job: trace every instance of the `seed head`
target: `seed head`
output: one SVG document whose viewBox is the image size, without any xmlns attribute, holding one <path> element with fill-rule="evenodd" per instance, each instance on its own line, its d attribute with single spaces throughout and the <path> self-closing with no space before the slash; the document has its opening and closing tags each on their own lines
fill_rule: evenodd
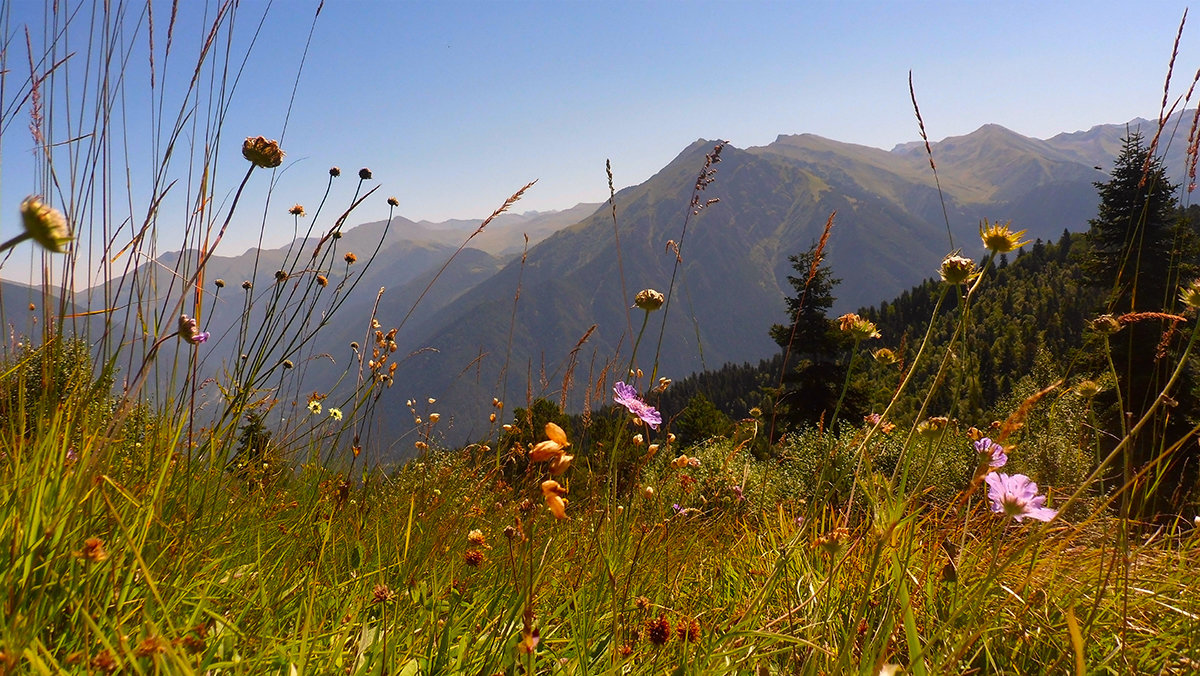
<svg viewBox="0 0 1200 676">
<path fill-rule="evenodd" d="M 344 255 L 344 259 L 347 264 L 354 264 L 357 260 L 357 256 L 352 252 L 348 252 Z"/>
<path fill-rule="evenodd" d="M 219 279 L 215 280 L 214 284 L 217 289 L 221 289 L 225 287 L 225 281 L 222 279 Z"/>
<path fill-rule="evenodd" d="M 658 647 L 664 645 L 671 639 L 672 629 L 670 622 L 665 617 L 661 615 L 647 622 L 647 638 Z"/>
<path fill-rule="evenodd" d="M 635 306 L 647 312 L 650 312 L 659 309 L 665 301 L 665 296 L 661 293 L 653 289 L 648 288 L 638 292 L 635 298 Z"/>
<path fill-rule="evenodd" d="M 250 290 L 253 286 L 251 281 L 247 280 L 242 283 L 242 288 L 245 290 Z"/>
<path fill-rule="evenodd" d="M 396 594 L 386 584 L 377 584 L 373 589 L 373 603 L 385 603 L 390 602 L 396 598 Z"/>
<path fill-rule="evenodd" d="M 242 152 L 243 156 L 255 166 L 262 168 L 275 168 L 281 165 L 284 154 L 277 141 L 265 139 L 262 135 L 257 137 L 247 137 L 243 143 Z"/>
<path fill-rule="evenodd" d="M 477 568 L 483 564 L 485 560 L 483 552 L 477 549 L 469 549 L 464 554 L 464 562 L 470 567 Z"/>
<path fill-rule="evenodd" d="M 275 279 L 279 282 L 285 281 L 288 277 L 287 271 L 280 269 L 282 270 L 277 270 L 274 274 Z"/>
<path fill-rule="evenodd" d="M 24 228 L 27 235 L 47 250 L 53 253 L 65 253 L 72 238 L 66 219 L 63 213 L 51 207 L 36 196 L 30 196 L 21 202 L 20 209 Z"/>
<path fill-rule="evenodd" d="M 372 171 L 368 168 L 364 167 L 359 170 L 358 175 L 361 180 L 370 180 L 372 177 Z"/>
<path fill-rule="evenodd" d="M 876 339 L 882 337 L 874 323 L 859 316 L 853 313 L 849 313 L 839 317 L 839 325 L 841 330 L 848 333 L 855 341 L 859 341 L 867 339 Z"/>
<path fill-rule="evenodd" d="M 341 176 L 341 171 L 339 167 L 333 165 L 328 172 L 330 176 L 335 178 Z"/>
<path fill-rule="evenodd" d="M 1092 380 L 1084 380 L 1076 385 L 1075 390 L 1078 394 L 1086 399 L 1091 399 L 1098 395 L 1102 389 L 1099 384 Z"/>
<path fill-rule="evenodd" d="M 1104 314 L 1099 316 L 1095 319 L 1089 322 L 1089 328 L 1099 333 L 1111 335 L 1120 331 L 1122 326 L 1118 320 L 1110 314 Z"/>
<path fill-rule="evenodd" d="M 943 259 L 939 271 L 940 277 L 949 285 L 960 285 L 966 283 L 974 278 L 976 270 L 974 260 L 955 254 L 950 254 Z"/>
<path fill-rule="evenodd" d="M 316 275 L 315 281 L 319 287 L 326 287 L 328 283 L 328 279 L 323 275 Z"/>
<path fill-rule="evenodd" d="M 296 204 L 289 209 L 289 213 L 295 216 L 302 217 L 306 215 L 305 209 L 301 204 Z"/>
<path fill-rule="evenodd" d="M 388 205 L 392 207 L 398 207 L 399 203 L 397 198 L 393 196 L 388 198 L 387 201 Z"/>
<path fill-rule="evenodd" d="M 889 366 L 898 363 L 899 360 L 895 353 L 890 349 L 886 348 L 882 348 L 873 353 L 874 359 L 879 363 L 885 366 Z"/>
</svg>

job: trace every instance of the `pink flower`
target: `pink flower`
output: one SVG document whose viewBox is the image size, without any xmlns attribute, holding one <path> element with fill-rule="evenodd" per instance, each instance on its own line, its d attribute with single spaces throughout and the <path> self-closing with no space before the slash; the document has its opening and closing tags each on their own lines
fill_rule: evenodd
<svg viewBox="0 0 1200 676">
<path fill-rule="evenodd" d="M 991 468 L 999 468 L 1004 466 L 1007 462 L 1008 457 L 1006 454 L 1002 445 L 985 437 L 976 442 L 974 446 L 980 458 L 981 465 L 985 460 Z"/>
<path fill-rule="evenodd" d="M 645 403 L 639 396 L 635 388 L 623 382 L 617 382 L 613 389 L 615 403 L 622 405 L 637 418 L 649 425 L 653 429 L 657 430 L 662 421 L 660 413 L 653 407 Z"/>
<path fill-rule="evenodd" d="M 1037 495 L 1038 485 L 1023 474 L 1010 475 L 1002 473 L 990 473 L 985 478 L 988 488 L 988 497 L 991 501 L 991 510 L 995 513 L 1003 513 L 1021 522 L 1027 517 L 1043 521 L 1049 521 L 1057 516 L 1057 511 L 1044 506 L 1045 496 Z"/>
<path fill-rule="evenodd" d="M 181 338 L 192 345 L 198 345 L 207 341 L 210 336 L 209 332 L 200 332 L 198 326 L 197 321 L 185 314 L 180 316 L 178 327 L 178 332 Z"/>
</svg>

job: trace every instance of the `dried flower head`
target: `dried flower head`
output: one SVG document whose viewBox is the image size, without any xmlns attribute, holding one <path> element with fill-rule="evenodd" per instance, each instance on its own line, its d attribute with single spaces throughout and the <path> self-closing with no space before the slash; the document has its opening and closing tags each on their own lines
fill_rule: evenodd
<svg viewBox="0 0 1200 676">
<path fill-rule="evenodd" d="M 701 627 L 698 621 L 694 619 L 681 619 L 676 628 L 676 632 L 681 640 L 691 643 L 695 643 L 700 639 L 701 633 Z"/>
<path fill-rule="evenodd" d="M 244 290 L 248 290 L 252 289 L 252 282 L 248 280 L 244 281 L 243 281 L 242 285 L 241 285 Z"/>
<path fill-rule="evenodd" d="M 398 207 L 399 205 L 398 199 L 393 196 L 387 198 L 387 204 L 391 207 Z"/>
<path fill-rule="evenodd" d="M 816 538 L 814 545 L 818 548 L 823 550 L 831 556 L 836 556 L 849 540 L 849 531 L 843 527 L 839 527 L 823 535 Z"/>
<path fill-rule="evenodd" d="M 372 177 L 372 171 L 368 168 L 364 167 L 359 170 L 358 175 L 361 180 L 370 180 Z"/>
<path fill-rule="evenodd" d="M 659 309 L 665 301 L 665 297 L 662 293 L 655 290 L 647 288 L 637 293 L 635 297 L 635 306 L 647 312 L 650 312 Z"/>
<path fill-rule="evenodd" d="M 255 166 L 262 168 L 275 168 L 281 165 L 284 154 L 277 141 L 265 139 L 262 135 L 257 137 L 247 137 L 243 143 L 242 152 L 243 156 Z"/>
<path fill-rule="evenodd" d="M 321 287 L 326 287 L 328 284 L 328 278 L 323 275 L 316 275 L 315 280 L 316 284 Z"/>
<path fill-rule="evenodd" d="M 968 282 L 976 276 L 976 263 L 971 259 L 953 253 L 944 257 L 939 270 L 940 277 L 948 284 L 960 285 Z"/>
<path fill-rule="evenodd" d="M 286 369 L 290 369 L 294 368 L 294 363 L 290 360 L 286 360 L 286 359 L 282 362 L 282 366 Z"/>
<path fill-rule="evenodd" d="M 289 213 L 295 216 L 300 217 L 307 216 L 304 207 L 300 204 L 295 204 L 289 209 Z"/>
<path fill-rule="evenodd" d="M 464 554 L 464 561 L 466 565 L 473 568 L 477 568 L 483 564 L 485 559 L 483 552 L 477 549 L 468 549 Z"/>
<path fill-rule="evenodd" d="M 339 167 L 333 165 L 328 172 L 330 176 L 335 178 L 341 176 L 341 171 Z"/>
<path fill-rule="evenodd" d="M 979 228 L 979 233 L 985 248 L 995 253 L 1007 253 L 1015 250 L 1029 243 L 1029 241 L 1020 241 L 1021 237 L 1025 234 L 1026 230 L 1012 231 L 1010 227 L 1011 221 L 1001 224 L 997 223 L 991 224 L 984 218 Z"/>
<path fill-rule="evenodd" d="M 134 651 L 135 656 L 140 657 L 148 657 L 165 653 L 169 643 L 166 639 L 160 636 L 149 636 L 138 643 Z"/>
<path fill-rule="evenodd" d="M 217 289 L 221 289 L 225 287 L 225 282 L 223 279 L 217 278 L 219 279 L 215 280 L 214 285 Z"/>
<path fill-rule="evenodd" d="M 480 529 L 473 529 L 467 534 L 467 539 L 469 543 L 476 547 L 482 547 L 486 546 L 486 539 L 483 533 Z"/>
<path fill-rule="evenodd" d="M 672 634 L 672 628 L 670 623 L 665 616 L 661 615 L 656 618 L 652 619 L 647 622 L 646 633 L 648 639 L 657 646 L 665 645 L 670 639 Z"/>
<path fill-rule="evenodd" d="M 916 432 L 917 436 L 927 441 L 933 440 L 942 433 L 949 423 L 948 418 L 941 416 L 937 416 L 928 418 L 917 425 Z"/>
<path fill-rule="evenodd" d="M 20 203 L 20 212 L 26 235 L 47 250 L 53 253 L 65 253 L 72 238 L 66 219 L 63 213 L 45 203 L 39 196 L 28 196 Z"/>
<path fill-rule="evenodd" d="M 1119 332 L 1122 328 L 1121 323 L 1114 317 L 1110 314 L 1102 314 L 1089 322 L 1088 325 L 1090 329 L 1098 333 L 1111 335 Z"/>
<path fill-rule="evenodd" d="M 393 601 L 396 597 L 396 593 L 384 584 L 378 584 L 374 586 L 372 593 L 372 603 L 385 603 Z"/>
<path fill-rule="evenodd" d="M 92 563 L 98 563 L 106 560 L 110 557 L 105 549 L 103 540 L 96 537 L 89 537 L 85 541 L 82 549 L 74 554 L 77 557 Z"/>
<path fill-rule="evenodd" d="M 357 260 L 357 256 L 352 252 L 348 252 L 344 255 L 344 259 L 347 264 L 354 264 Z"/>
<path fill-rule="evenodd" d="M 275 272 L 274 276 L 277 282 L 285 281 L 288 277 L 287 271 L 280 269 Z"/>
</svg>

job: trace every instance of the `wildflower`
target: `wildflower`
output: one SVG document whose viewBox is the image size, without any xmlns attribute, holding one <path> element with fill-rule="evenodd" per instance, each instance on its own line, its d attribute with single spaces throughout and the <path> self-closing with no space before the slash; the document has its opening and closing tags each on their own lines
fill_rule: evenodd
<svg viewBox="0 0 1200 676">
<path fill-rule="evenodd" d="M 535 651 L 540 639 L 539 631 L 536 629 L 526 630 L 522 632 L 522 639 L 518 645 L 519 652 L 523 654 L 530 654 Z"/>
<path fill-rule="evenodd" d="M 1007 462 L 1008 457 L 1005 452 L 1004 447 L 1000 444 L 991 440 L 990 438 L 985 437 L 974 443 L 974 446 L 980 459 L 981 464 L 985 463 L 992 468 L 999 468 L 1004 466 Z"/>
<path fill-rule="evenodd" d="M 148 657 L 152 655 L 165 653 L 168 643 L 165 639 L 159 636 L 151 636 L 140 641 L 134 651 L 135 656 L 140 657 Z"/>
<path fill-rule="evenodd" d="M 991 502 L 991 510 L 995 513 L 1003 513 L 1021 522 L 1026 517 L 1048 522 L 1057 515 L 1057 511 L 1044 506 L 1045 496 L 1037 495 L 1038 485 L 1023 474 L 1008 475 L 1003 473 L 990 473 L 985 478 L 988 488 L 988 497 Z"/>
<path fill-rule="evenodd" d="M 464 561 L 469 567 L 476 568 L 483 564 L 485 560 L 483 552 L 477 549 L 469 549 L 464 554 Z"/>
<path fill-rule="evenodd" d="M 658 646 L 662 646 L 670 640 L 672 627 L 670 623 L 664 616 L 661 615 L 647 622 L 647 636 L 651 642 Z"/>
<path fill-rule="evenodd" d="M 286 369 L 290 369 L 294 368 L 294 363 L 290 360 L 285 360 L 282 362 L 282 366 Z"/>
<path fill-rule="evenodd" d="M 423 441 L 414 441 L 414 446 L 417 450 L 424 451 L 428 449 L 428 444 Z"/>
<path fill-rule="evenodd" d="M 678 468 L 683 468 L 688 466 L 690 459 L 687 455 L 680 455 L 674 459 L 671 463 L 673 467 Z"/>
<path fill-rule="evenodd" d="M 473 546 L 480 547 L 486 546 L 486 538 L 480 529 L 473 529 L 468 534 L 467 539 Z"/>
<path fill-rule="evenodd" d="M 339 177 L 341 174 L 340 168 L 336 166 L 332 166 L 328 171 L 329 175 L 334 178 Z"/>
<path fill-rule="evenodd" d="M 396 595 L 394 591 L 384 584 L 378 584 L 374 586 L 372 593 L 373 598 L 372 603 L 386 603 L 395 599 Z"/>
<path fill-rule="evenodd" d="M 211 335 L 207 332 L 201 332 L 198 327 L 196 320 L 183 313 L 179 318 L 178 327 L 178 334 L 183 340 L 192 345 L 198 345 L 207 341 Z"/>
<path fill-rule="evenodd" d="M 289 214 L 300 217 L 307 216 L 304 207 L 300 204 L 294 204 L 289 210 Z"/>
<path fill-rule="evenodd" d="M 974 260 L 953 253 L 944 257 L 939 270 L 940 277 L 948 284 L 957 285 L 965 283 L 974 278 L 976 270 Z"/>
<path fill-rule="evenodd" d="M 541 488 L 547 506 L 557 519 L 566 519 L 565 507 L 568 502 L 564 497 L 568 491 L 556 481 L 552 480 L 542 481 Z"/>
<path fill-rule="evenodd" d="M 570 464 L 574 456 L 563 453 L 551 460 L 550 469 L 551 476 L 559 476 L 569 469 Z"/>
<path fill-rule="evenodd" d="M 225 287 L 225 282 L 223 279 L 217 278 L 219 279 L 215 280 L 214 285 L 217 289 L 221 289 Z"/>
<path fill-rule="evenodd" d="M 399 203 L 396 197 L 392 196 L 387 198 L 387 202 L 389 206 L 394 207 L 398 207 Z"/>
<path fill-rule="evenodd" d="M 1094 381 L 1090 380 L 1084 380 L 1076 385 L 1075 390 L 1078 394 L 1086 399 L 1091 399 L 1098 395 L 1102 389 L 1100 385 Z"/>
<path fill-rule="evenodd" d="M 644 611 L 650 608 L 652 602 L 647 597 L 643 596 L 638 596 L 635 600 L 635 607 L 639 610 Z"/>
<path fill-rule="evenodd" d="M 644 443 L 644 439 L 643 435 L 639 433 L 632 437 L 632 442 L 635 446 L 639 446 Z"/>
<path fill-rule="evenodd" d="M 747 412 L 751 418 L 760 418 L 763 414 L 761 408 L 757 407 L 753 407 Z"/>
<path fill-rule="evenodd" d="M 642 401 L 633 387 L 622 382 L 617 382 L 613 389 L 615 402 L 623 406 L 638 419 L 647 424 L 653 429 L 657 429 L 662 420 L 660 413 L 655 409 Z"/>
<path fill-rule="evenodd" d="M 343 418 L 343 412 L 339 408 L 335 408 L 331 407 L 328 411 L 329 415 L 333 420 L 337 421 L 341 421 Z"/>
<path fill-rule="evenodd" d="M 886 348 L 881 348 L 873 353 L 874 360 L 884 366 L 889 366 L 898 363 L 899 359 L 893 350 Z"/>
<path fill-rule="evenodd" d="M 275 272 L 274 275 L 275 279 L 279 282 L 285 281 L 288 277 L 287 271 L 280 269 Z"/>
<path fill-rule="evenodd" d="M 359 170 L 358 175 L 361 180 L 370 180 L 372 177 L 372 171 L 368 168 L 364 167 Z"/>
<path fill-rule="evenodd" d="M 252 282 L 248 280 L 247 280 L 242 283 L 242 288 L 245 290 L 250 290 L 252 287 Z"/>
<path fill-rule="evenodd" d="M 327 277 L 323 275 L 318 275 L 315 277 L 315 281 L 319 287 L 326 287 L 328 283 Z"/>
<path fill-rule="evenodd" d="M 1200 279 L 1191 282 L 1188 286 L 1181 288 L 1179 299 L 1186 305 L 1191 308 L 1200 308 Z"/>
<path fill-rule="evenodd" d="M 646 456 L 651 457 L 656 454 L 660 447 L 660 444 L 650 444 L 647 448 Z"/>
<path fill-rule="evenodd" d="M 243 156 L 255 166 L 262 168 L 275 168 L 281 165 L 284 154 L 277 141 L 265 139 L 262 135 L 257 137 L 247 137 L 243 143 L 242 152 Z"/>
<path fill-rule="evenodd" d="M 1102 334 L 1114 334 L 1120 331 L 1122 327 L 1121 323 L 1114 317 L 1110 314 L 1103 314 L 1088 322 L 1088 327 L 1092 330 Z"/>
<path fill-rule="evenodd" d="M 659 309 L 665 301 L 665 296 L 660 292 L 649 288 L 638 292 L 635 297 L 635 306 L 647 312 L 650 312 Z"/>
<path fill-rule="evenodd" d="M 843 527 L 839 527 L 828 533 L 817 538 L 814 543 L 817 547 L 823 550 L 831 556 L 835 556 L 841 550 L 848 540 L 849 536 L 849 531 Z"/>
<path fill-rule="evenodd" d="M 676 436 L 672 433 L 668 433 L 667 436 L 667 440 L 668 444 L 673 443 L 675 442 L 676 438 Z"/>
<path fill-rule="evenodd" d="M 647 499 L 653 498 L 655 493 L 655 489 L 651 486 L 644 486 L 642 489 L 642 496 Z"/>
<path fill-rule="evenodd" d="M 65 253 L 67 244 L 72 239 L 65 216 L 58 210 L 51 207 L 36 196 L 28 196 L 20 203 L 20 211 L 26 235 L 31 238 L 47 250 L 53 253 Z"/>
<path fill-rule="evenodd" d="M 917 425 L 916 434 L 927 441 L 931 441 L 937 437 L 945 428 L 948 425 L 949 421 L 946 417 L 939 416 L 926 419 Z"/>
<path fill-rule="evenodd" d="M 1029 241 L 1020 242 L 1020 238 L 1025 234 L 1025 230 L 1013 232 L 1010 228 L 1011 221 L 1001 224 L 991 224 L 984 218 L 979 229 L 979 233 L 985 248 L 995 253 L 1007 253 L 1015 250 L 1029 243 Z"/>
<path fill-rule="evenodd" d="M 676 632 L 681 640 L 691 643 L 695 643 L 699 640 L 701 632 L 701 628 L 699 623 L 696 619 L 681 620 L 676 628 Z"/>
<path fill-rule="evenodd" d="M 310 414 L 320 414 L 322 411 L 322 406 L 320 402 L 316 400 L 313 400 L 308 403 L 307 407 Z"/>
<path fill-rule="evenodd" d="M 436 424 L 440 419 L 440 414 L 436 412 L 429 414 L 429 419 L 431 424 Z"/>
<path fill-rule="evenodd" d="M 94 537 L 90 537 L 85 540 L 82 550 L 74 553 L 75 557 L 80 558 L 92 563 L 98 563 L 106 560 L 109 556 L 104 547 L 104 542 L 100 538 Z"/>
<path fill-rule="evenodd" d="M 494 423 L 496 421 L 497 417 L 495 413 L 494 412 L 489 414 L 489 421 L 490 423 Z"/>
<path fill-rule="evenodd" d="M 660 393 L 665 391 L 670 385 L 673 381 L 671 379 L 664 377 L 660 377 L 657 385 L 654 389 L 655 392 Z"/>
<path fill-rule="evenodd" d="M 742 502 L 744 499 L 743 487 L 739 485 L 735 485 L 730 487 L 730 491 L 735 494 L 735 502 Z"/>
<path fill-rule="evenodd" d="M 880 338 L 881 336 L 874 323 L 861 317 L 854 313 L 849 313 L 839 317 L 839 327 L 841 331 L 848 332 L 855 341 Z"/>
</svg>

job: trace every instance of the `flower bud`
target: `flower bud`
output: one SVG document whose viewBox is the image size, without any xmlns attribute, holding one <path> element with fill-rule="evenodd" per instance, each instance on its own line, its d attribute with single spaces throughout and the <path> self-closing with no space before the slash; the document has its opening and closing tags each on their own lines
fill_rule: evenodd
<svg viewBox="0 0 1200 676">
<path fill-rule="evenodd" d="M 25 231 L 31 238 L 47 250 L 53 253 L 65 253 L 67 244 L 72 238 L 64 215 L 59 211 L 51 207 L 36 196 L 29 196 L 20 204 L 20 211 Z"/>
<path fill-rule="evenodd" d="M 645 311 L 649 312 L 659 309 L 665 301 L 665 296 L 661 293 L 653 289 L 645 289 L 637 293 L 635 300 L 635 306 Z"/>
</svg>

